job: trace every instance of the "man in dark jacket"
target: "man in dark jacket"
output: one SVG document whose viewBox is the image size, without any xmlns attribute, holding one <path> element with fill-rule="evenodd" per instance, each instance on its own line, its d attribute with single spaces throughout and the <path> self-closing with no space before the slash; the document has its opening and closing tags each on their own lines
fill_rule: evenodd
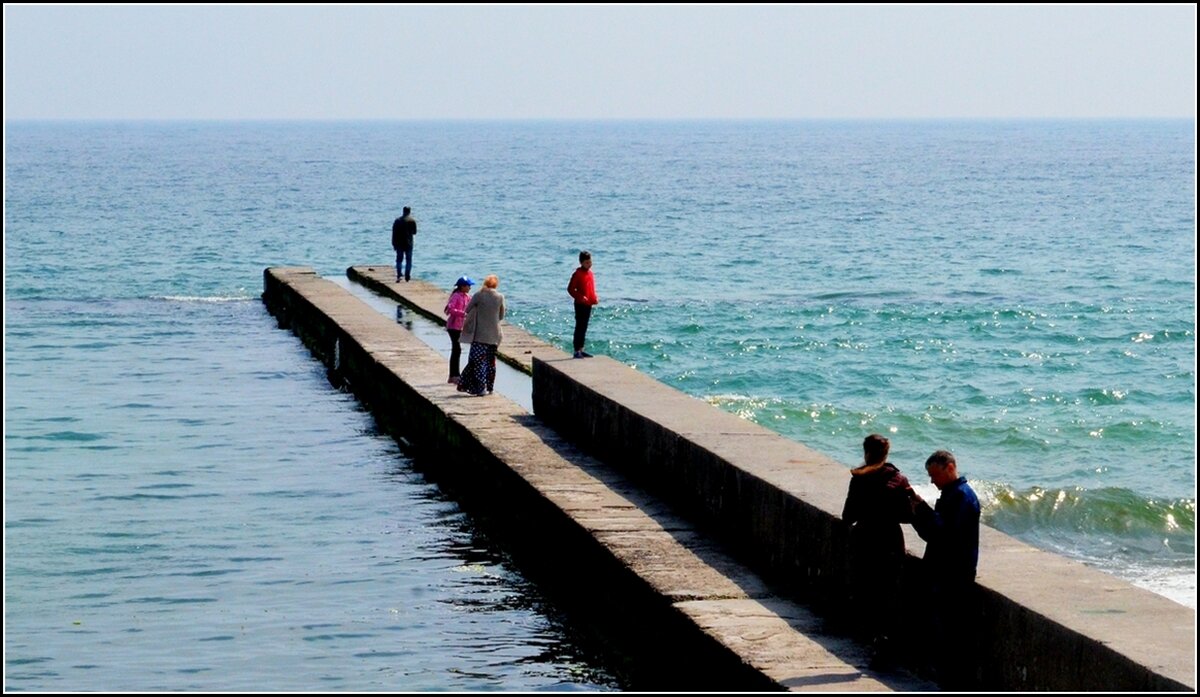
<svg viewBox="0 0 1200 697">
<path fill-rule="evenodd" d="M 914 528 L 927 543 L 924 557 L 933 605 L 935 641 L 940 648 L 936 659 L 939 681 L 949 689 L 966 689 L 972 687 L 970 681 L 973 635 L 971 620 L 971 594 L 978 565 L 980 505 L 977 497 L 965 478 L 959 476 L 954 455 L 944 449 L 933 453 L 926 461 L 926 469 L 931 481 L 941 491 L 935 507 L 931 508 L 914 493 Z"/>
<path fill-rule="evenodd" d="M 980 505 L 977 497 L 965 478 L 958 475 L 955 457 L 949 451 L 938 450 L 926 460 L 926 470 L 932 482 L 941 492 L 934 509 L 915 495 L 914 526 L 918 533 L 927 543 L 924 558 L 935 587 L 965 589 L 974 581 L 978 562 Z"/>
<path fill-rule="evenodd" d="M 402 280 L 409 281 L 411 277 L 413 239 L 417 231 L 417 221 L 411 216 L 410 207 L 405 206 L 401 217 L 395 219 L 392 228 L 392 245 L 396 253 L 396 261 L 397 283 Z"/>
</svg>

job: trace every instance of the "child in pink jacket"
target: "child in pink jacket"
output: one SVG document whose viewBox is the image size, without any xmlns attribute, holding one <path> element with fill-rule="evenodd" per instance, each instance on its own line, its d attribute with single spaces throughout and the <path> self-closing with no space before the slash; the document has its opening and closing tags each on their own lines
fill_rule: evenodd
<svg viewBox="0 0 1200 697">
<path fill-rule="evenodd" d="M 460 377 L 461 346 L 459 341 L 464 324 L 467 305 L 470 300 L 470 287 L 474 285 L 474 281 L 468 277 L 463 276 L 458 279 L 443 312 L 447 315 L 446 328 L 451 340 L 451 351 L 449 367 L 449 384 L 458 384 Z"/>
</svg>

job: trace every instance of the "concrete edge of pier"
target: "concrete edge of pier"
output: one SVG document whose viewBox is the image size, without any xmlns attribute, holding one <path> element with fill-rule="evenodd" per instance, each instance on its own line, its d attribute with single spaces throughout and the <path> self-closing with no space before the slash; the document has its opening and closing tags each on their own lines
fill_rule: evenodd
<svg viewBox="0 0 1200 697">
<path fill-rule="evenodd" d="M 847 568 L 845 531 L 839 516 L 850 476 L 847 467 L 794 441 L 682 393 L 631 368 L 602 357 L 580 361 L 509 324 L 505 336 L 521 337 L 510 346 L 501 345 L 501 358 L 533 374 L 534 410 L 541 420 L 596 458 L 615 466 L 697 524 L 765 577 L 791 588 L 810 606 L 833 613 L 844 596 Z M 982 685 L 1003 690 L 1195 690 L 1196 614 L 1192 609 L 1076 562 L 1032 547 L 985 525 L 981 530 L 981 558 L 974 605 L 967 610 L 980 627 L 973 669 Z M 423 282 L 389 284 L 390 266 L 348 268 L 348 276 L 439 321 L 448 291 Z M 922 542 L 906 527 L 910 558 L 906 597 L 920 598 Z"/>
<path fill-rule="evenodd" d="M 618 471 L 586 454 L 516 404 L 500 396 L 469 397 L 445 382 L 445 359 L 391 319 L 374 310 L 345 289 L 305 268 L 270 268 L 265 271 L 263 301 L 282 327 L 289 328 L 373 413 L 383 429 L 412 443 L 435 466 L 434 479 L 451 481 L 454 490 L 492 508 L 490 520 L 513 530 L 509 538 L 543 561 L 541 573 L 552 579 L 558 596 L 573 595 L 576 606 L 590 607 L 610 623 L 626 626 L 625 638 L 641 643 L 640 656 L 652 655 L 654 665 L 633 671 L 642 675 L 639 686 L 675 690 L 714 690 L 917 691 L 935 688 L 905 671 L 871 671 L 866 649 L 851 640 L 823 632 L 821 620 L 800 604 L 775 594 L 759 577 Z"/>
</svg>

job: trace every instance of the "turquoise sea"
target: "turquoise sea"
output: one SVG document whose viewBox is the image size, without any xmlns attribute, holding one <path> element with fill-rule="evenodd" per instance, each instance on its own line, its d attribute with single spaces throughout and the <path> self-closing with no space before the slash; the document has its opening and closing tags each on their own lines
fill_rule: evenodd
<svg viewBox="0 0 1200 697">
<path fill-rule="evenodd" d="M 573 316 L 564 288 L 582 247 L 593 252 L 598 295 L 588 350 L 611 356 L 684 391 L 854 465 L 864 436 L 879 431 L 893 440 L 892 460 L 934 499 L 921 464 L 933 449 L 950 448 L 982 497 L 987 524 L 1196 608 L 1196 122 L 1158 121 L 238 122 L 6 122 L 4 224 L 5 688 L 42 691 L 614 689 L 624 685 L 467 513 L 430 483 L 350 396 L 329 386 L 322 367 L 264 311 L 259 297 L 266 266 L 300 265 L 337 279 L 353 264 L 391 264 L 390 223 L 407 204 L 420 222 L 413 275 L 447 287 L 460 275 L 499 274 L 512 321 L 566 348 Z"/>
</svg>

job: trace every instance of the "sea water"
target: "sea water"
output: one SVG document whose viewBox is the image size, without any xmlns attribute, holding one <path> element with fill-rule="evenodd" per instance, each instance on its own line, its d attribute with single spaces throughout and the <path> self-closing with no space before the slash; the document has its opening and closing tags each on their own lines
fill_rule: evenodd
<svg viewBox="0 0 1200 697">
<path fill-rule="evenodd" d="M 449 287 L 459 275 L 499 274 L 511 321 L 566 349 L 574 320 L 565 287 L 581 248 L 592 251 L 598 296 L 587 347 L 852 465 L 860 463 L 862 437 L 876 431 L 892 439 L 892 460 L 933 500 L 921 465 L 933 449 L 950 448 L 981 497 L 987 524 L 1195 607 L 1195 124 L 1188 121 L 1048 121 L 7 123 L 5 138 L 5 687 L 36 690 L 607 689 L 621 684 L 460 507 L 431 484 L 289 333 L 278 329 L 259 301 L 264 267 L 300 265 L 339 279 L 350 265 L 391 263 L 390 223 L 407 204 L 419 221 L 413 275 Z"/>
</svg>

